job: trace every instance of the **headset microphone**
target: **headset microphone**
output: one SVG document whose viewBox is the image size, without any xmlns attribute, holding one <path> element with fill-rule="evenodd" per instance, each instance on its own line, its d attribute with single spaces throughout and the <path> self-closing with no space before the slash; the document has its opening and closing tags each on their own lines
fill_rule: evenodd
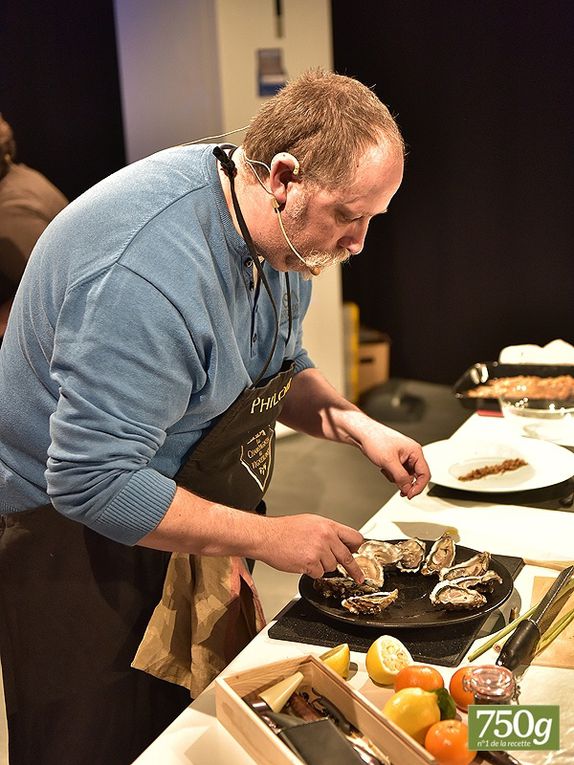
<svg viewBox="0 0 574 765">
<path fill-rule="evenodd" d="M 280 204 L 274 196 L 272 202 L 273 209 L 277 214 L 279 225 L 284 238 L 292 251 L 296 256 L 306 267 L 313 276 L 319 276 L 321 272 L 320 268 L 316 266 L 309 266 L 305 260 L 296 249 L 286 233 L 281 216 Z"/>
<path fill-rule="evenodd" d="M 269 189 L 264 184 L 254 166 L 259 165 L 263 166 L 271 175 L 271 168 L 265 163 L 261 161 L 251 159 L 245 156 L 245 161 L 247 162 L 261 187 L 272 197 L 272 205 L 274 210 L 277 214 L 279 224 L 283 237 L 292 251 L 296 256 L 305 266 L 313 276 L 319 276 L 321 272 L 320 268 L 316 266 L 308 266 L 305 260 L 296 249 L 289 238 L 285 230 L 282 219 L 281 214 L 280 204 Z M 300 172 L 300 164 L 296 157 L 286 152 L 282 152 L 272 157 L 271 166 L 278 160 L 286 162 L 290 162 L 293 166 L 291 172 L 293 176 L 298 176 Z"/>
</svg>

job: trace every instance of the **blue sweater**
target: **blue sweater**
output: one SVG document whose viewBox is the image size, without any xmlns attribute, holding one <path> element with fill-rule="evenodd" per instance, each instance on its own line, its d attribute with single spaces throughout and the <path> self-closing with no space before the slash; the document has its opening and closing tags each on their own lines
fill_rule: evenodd
<svg viewBox="0 0 574 765">
<path fill-rule="evenodd" d="M 190 448 L 258 375 L 271 348 L 275 324 L 269 298 L 262 286 L 257 300 L 252 281 L 252 264 L 246 245 L 233 226 L 222 190 L 211 145 L 168 149 L 133 164 L 102 181 L 66 208 L 47 229 L 35 248 L 19 288 L 0 355 L 0 513 L 16 512 L 51 502 L 58 511 L 117 541 L 132 545 L 157 526 L 172 501 L 176 486 L 173 478 Z M 285 357 L 294 358 L 297 372 L 313 365 L 301 345 L 301 324 L 310 300 L 311 285 L 293 273 L 290 278 L 294 327 L 286 347 L 288 325 L 284 275 L 264 265 L 280 315 L 279 340 L 267 375 L 278 371 Z"/>
</svg>

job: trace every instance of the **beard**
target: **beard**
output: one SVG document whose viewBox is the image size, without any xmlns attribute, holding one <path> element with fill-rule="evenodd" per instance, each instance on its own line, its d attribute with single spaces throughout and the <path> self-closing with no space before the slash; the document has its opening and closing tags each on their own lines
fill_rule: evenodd
<svg viewBox="0 0 574 765">
<path fill-rule="evenodd" d="M 333 250 L 320 250 L 307 244 L 305 234 L 300 237 L 296 236 L 290 237 L 294 247 L 304 260 L 307 268 L 302 274 L 305 280 L 311 279 L 312 275 L 308 269 L 317 268 L 322 270 L 333 265 L 345 263 L 350 259 L 351 253 L 344 248 L 337 248 Z M 290 229 L 304 230 L 308 217 L 308 204 L 307 202 L 308 196 L 303 199 L 299 199 L 292 208 L 286 222 Z"/>
</svg>

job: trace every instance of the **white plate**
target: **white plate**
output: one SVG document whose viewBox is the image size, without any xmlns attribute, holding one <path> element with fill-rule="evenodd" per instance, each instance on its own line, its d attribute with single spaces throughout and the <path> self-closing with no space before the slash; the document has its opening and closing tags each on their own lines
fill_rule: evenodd
<svg viewBox="0 0 574 765">
<path fill-rule="evenodd" d="M 423 451 L 431 470 L 431 481 L 442 486 L 469 491 L 498 493 L 536 489 L 553 485 L 571 478 L 574 474 L 574 453 L 553 443 L 531 439 L 521 438 L 513 440 L 495 441 L 469 441 L 453 438 L 446 440 L 435 442 L 423 447 Z M 505 459 L 522 459 L 529 464 L 518 469 L 473 480 L 460 481 L 459 477 L 475 469 L 499 463 Z"/>
</svg>

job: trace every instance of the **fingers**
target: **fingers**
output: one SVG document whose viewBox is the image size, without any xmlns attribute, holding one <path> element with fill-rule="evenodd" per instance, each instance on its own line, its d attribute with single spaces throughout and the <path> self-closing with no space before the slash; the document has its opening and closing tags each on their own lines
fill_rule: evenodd
<svg viewBox="0 0 574 765">
<path fill-rule="evenodd" d="M 319 559 L 311 562 L 305 573 L 314 578 L 320 578 L 324 573 L 335 571 L 340 564 L 357 583 L 362 583 L 365 577 L 362 571 L 354 559 L 353 554 L 363 542 L 364 538 L 361 533 L 350 527 L 334 523 L 334 536 L 330 539 L 321 552 Z"/>
<path fill-rule="evenodd" d="M 338 523 L 337 533 L 340 540 L 351 552 L 356 552 L 363 543 L 364 539 L 363 535 L 355 529 Z"/>
<path fill-rule="evenodd" d="M 430 480 L 431 475 L 430 470 L 421 450 L 414 460 L 410 468 L 412 476 L 411 484 L 405 495 L 409 500 L 421 493 Z"/>
<path fill-rule="evenodd" d="M 364 581 L 365 577 L 364 573 L 356 562 L 352 554 L 350 553 L 341 557 L 343 558 L 339 561 L 345 569 L 351 578 L 352 577 L 359 585 Z"/>
<path fill-rule="evenodd" d="M 430 470 L 419 446 L 416 453 L 411 453 L 403 463 L 399 459 L 388 464 L 380 470 L 386 478 L 397 485 L 400 491 L 401 496 L 411 499 L 422 492 L 430 479 Z"/>
</svg>

